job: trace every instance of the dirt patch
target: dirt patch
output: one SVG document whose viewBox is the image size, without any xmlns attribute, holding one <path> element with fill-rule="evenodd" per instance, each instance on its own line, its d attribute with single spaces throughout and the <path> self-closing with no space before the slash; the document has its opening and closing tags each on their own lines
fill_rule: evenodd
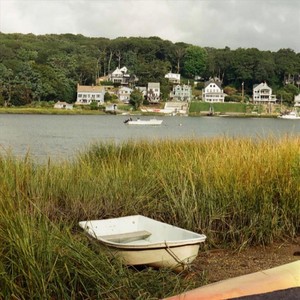
<svg viewBox="0 0 300 300">
<path fill-rule="evenodd" d="M 224 250 L 214 250 L 199 252 L 199 255 L 195 262 L 195 267 L 199 273 L 200 270 L 205 273 L 207 278 L 207 283 L 210 283 L 251 273 L 268 269 L 292 262 L 300 259 L 300 238 L 290 242 L 274 243 L 273 245 L 264 247 L 252 247 L 240 251 Z"/>
</svg>

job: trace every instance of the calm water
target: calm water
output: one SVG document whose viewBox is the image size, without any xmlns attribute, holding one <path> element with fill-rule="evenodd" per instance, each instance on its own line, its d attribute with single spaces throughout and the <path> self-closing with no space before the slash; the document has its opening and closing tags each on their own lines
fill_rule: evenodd
<svg viewBox="0 0 300 300">
<path fill-rule="evenodd" d="M 0 152 L 11 150 L 15 155 L 23 157 L 28 151 L 35 158 L 40 161 L 46 160 L 49 157 L 55 160 L 71 158 L 79 152 L 82 151 L 91 144 L 99 141 L 120 142 L 131 139 L 133 140 L 144 139 L 149 140 L 170 138 L 168 139 L 213 137 L 220 136 L 231 136 L 238 137 L 242 136 L 251 137 L 258 137 L 262 138 L 267 136 L 300 135 L 300 121 L 294 120 L 247 118 L 209 117 L 161 117 L 164 121 L 161 126 L 132 126 L 124 125 L 123 121 L 128 117 L 124 116 L 82 116 L 77 115 L 73 116 L 65 115 L 15 115 L 0 115 Z M 141 117 L 144 119 L 151 117 Z"/>
</svg>

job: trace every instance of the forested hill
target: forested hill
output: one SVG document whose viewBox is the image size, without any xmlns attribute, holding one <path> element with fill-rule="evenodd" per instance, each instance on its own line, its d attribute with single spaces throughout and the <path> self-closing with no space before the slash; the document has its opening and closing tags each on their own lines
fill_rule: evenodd
<svg viewBox="0 0 300 300">
<path fill-rule="evenodd" d="M 213 76 L 221 77 L 224 86 L 231 85 L 239 90 L 243 81 L 246 91 L 251 92 L 253 84 L 265 81 L 275 90 L 281 88 L 288 79 L 293 85 L 299 83 L 300 65 L 300 54 L 295 52 L 291 49 L 282 49 L 276 52 L 258 50 L 254 48 L 248 49 L 241 48 L 233 50 L 227 47 L 223 49 L 207 48 L 184 43 L 176 43 L 156 37 L 120 37 L 115 39 L 99 38 L 91 38 L 80 35 L 66 34 L 57 35 L 9 34 L 0 33 L 0 105 L 5 100 L 15 105 L 22 105 L 38 100 L 61 100 L 71 102 L 75 100 L 77 83 L 88 85 L 93 84 L 97 77 L 106 75 L 118 66 L 126 66 L 130 72 L 135 74 L 140 78 L 139 85 L 143 85 L 151 81 L 159 81 L 164 84 L 164 75 L 170 71 L 181 74 L 184 78 L 193 80 L 196 75 L 206 79 Z"/>
</svg>

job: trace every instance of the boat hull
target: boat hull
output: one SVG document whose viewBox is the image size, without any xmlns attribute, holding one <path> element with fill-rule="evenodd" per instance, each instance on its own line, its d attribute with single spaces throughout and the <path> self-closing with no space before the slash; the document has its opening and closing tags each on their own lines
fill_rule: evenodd
<svg viewBox="0 0 300 300">
<path fill-rule="evenodd" d="M 115 255 L 119 257 L 125 265 L 146 265 L 151 266 L 157 268 L 164 267 L 181 270 L 185 268 L 193 262 L 197 256 L 199 251 L 200 243 L 192 245 L 184 245 L 173 247 L 166 245 L 153 249 L 149 248 L 137 249 L 123 249 L 123 250 L 110 247 L 111 249 L 115 250 Z"/>
<path fill-rule="evenodd" d="M 300 120 L 300 117 L 297 117 L 283 116 L 278 117 L 282 119 L 293 120 Z"/>
<path fill-rule="evenodd" d="M 126 124 L 131 125 L 161 125 L 163 121 L 163 120 L 154 119 L 146 120 L 142 120 L 138 119 L 140 120 L 133 120 L 126 122 Z"/>
<path fill-rule="evenodd" d="M 207 239 L 205 235 L 196 233 L 142 216 L 138 215 L 119 218 L 103 220 L 85 221 L 78 223 L 89 235 L 98 240 L 109 248 L 113 254 L 121 259 L 124 264 L 129 265 L 147 265 L 155 267 L 166 267 L 179 270 L 187 267 L 197 257 L 200 245 Z"/>
<path fill-rule="evenodd" d="M 290 120 L 299 120 L 300 118 L 299 114 L 296 112 L 293 111 L 287 114 L 284 114 L 280 116 L 278 116 L 278 118 Z"/>
</svg>

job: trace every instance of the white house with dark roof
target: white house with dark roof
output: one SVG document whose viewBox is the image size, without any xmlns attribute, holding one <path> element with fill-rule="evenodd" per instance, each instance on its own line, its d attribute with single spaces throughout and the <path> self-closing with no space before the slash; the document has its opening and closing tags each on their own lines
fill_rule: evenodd
<svg viewBox="0 0 300 300">
<path fill-rule="evenodd" d="M 89 105 L 93 102 L 97 102 L 98 106 L 104 103 L 104 99 L 105 91 L 104 87 L 100 86 L 93 86 L 95 85 L 89 86 L 85 86 L 77 84 L 77 98 L 75 104 L 80 105 Z"/>
<path fill-rule="evenodd" d="M 221 81 L 217 78 L 213 79 L 211 79 L 205 83 L 204 89 L 202 91 L 202 100 L 206 102 L 224 102 L 225 96 L 227 96 L 223 91 L 222 87 L 221 86 Z"/>
<path fill-rule="evenodd" d="M 128 71 L 126 67 L 119 68 L 117 67 L 109 76 L 109 80 L 113 82 L 114 83 L 124 84 L 128 83 L 128 78 L 131 76 L 126 72 Z"/>
<path fill-rule="evenodd" d="M 138 79 L 135 75 L 131 75 L 128 73 L 128 69 L 124 66 L 125 67 L 119 68 L 118 67 L 108 76 L 108 80 L 113 82 L 115 84 L 126 85 L 130 85 L 130 84 L 134 85 L 138 80 Z"/>
<path fill-rule="evenodd" d="M 158 103 L 160 100 L 160 83 L 158 82 L 150 82 L 148 83 L 147 92 L 147 97 L 148 101 L 154 103 Z"/>
<path fill-rule="evenodd" d="M 275 103 L 276 101 L 276 96 L 274 95 L 272 95 L 272 88 L 270 88 L 264 81 L 263 83 L 257 84 L 253 86 L 253 102 L 258 104 L 259 103 L 263 104 L 270 103 Z"/>
</svg>

